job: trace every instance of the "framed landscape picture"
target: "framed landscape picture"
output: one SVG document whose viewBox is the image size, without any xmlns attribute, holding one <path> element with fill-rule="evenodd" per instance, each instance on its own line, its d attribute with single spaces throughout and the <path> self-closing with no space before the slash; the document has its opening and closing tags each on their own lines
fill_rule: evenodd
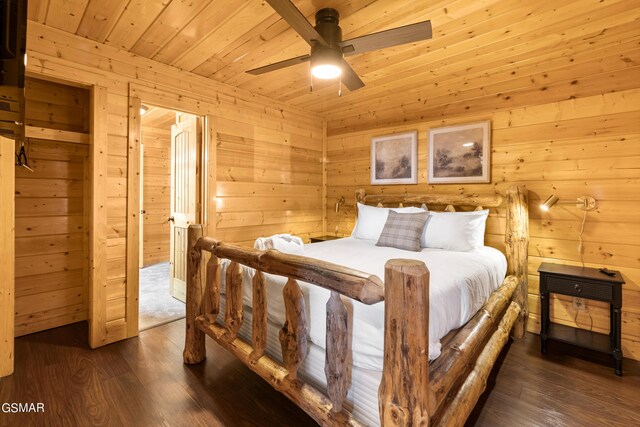
<svg viewBox="0 0 640 427">
<path fill-rule="evenodd" d="M 429 138 L 428 183 L 490 183 L 490 121 L 430 129 Z"/>
<path fill-rule="evenodd" d="M 371 147 L 371 184 L 378 185 L 403 184 L 417 184 L 417 132 L 409 132 L 407 133 L 397 134 L 372 138 Z"/>
</svg>

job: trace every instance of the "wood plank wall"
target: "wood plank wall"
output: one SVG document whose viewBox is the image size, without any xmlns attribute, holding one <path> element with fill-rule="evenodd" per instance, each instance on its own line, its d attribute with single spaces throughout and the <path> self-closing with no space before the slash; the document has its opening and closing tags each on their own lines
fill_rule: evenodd
<svg viewBox="0 0 640 427">
<path fill-rule="evenodd" d="M 25 88 L 25 98 L 29 100 L 27 107 L 27 116 L 25 120 L 25 125 L 52 129 L 88 133 L 89 119 L 89 100 L 86 89 L 31 78 L 26 81 Z"/>
<path fill-rule="evenodd" d="M 579 265 L 578 239 L 583 212 L 571 205 L 557 205 L 547 213 L 541 212 L 537 205 L 552 193 L 565 200 L 583 195 L 593 195 L 598 201 L 598 209 L 588 212 L 584 232 L 584 265 L 621 270 L 626 282 L 623 293 L 623 350 L 626 357 L 640 360 L 640 89 L 606 92 L 607 82 L 601 80 L 603 94 L 501 111 L 490 110 L 438 120 L 334 134 L 328 138 L 327 227 L 328 232 L 350 233 L 354 224 L 354 190 L 363 186 L 369 193 L 392 192 L 479 192 L 504 191 L 513 184 L 525 184 L 530 191 L 531 241 L 529 249 L 530 316 L 529 331 L 539 332 L 538 266 L 544 261 Z M 430 128 L 488 119 L 492 121 L 492 184 L 458 185 L 426 185 L 428 134 Z M 419 184 L 407 186 L 370 186 L 370 141 L 371 137 L 417 129 L 419 140 Z M 593 330 L 608 333 L 608 305 L 587 301 L 588 311 L 574 312 L 570 298 L 557 297 L 552 300 L 552 317 L 554 321 L 566 324 L 578 326 L 589 329 L 593 318 Z M 504 209 L 493 210 L 487 225 L 487 244 L 502 248 L 505 220 Z M 337 216 L 334 210 L 334 204 L 341 195 L 348 201 Z"/>
<path fill-rule="evenodd" d="M 55 140 L 28 139 L 25 147 L 32 172 L 20 167 L 15 168 L 16 183 L 15 222 L 16 227 L 15 254 L 15 335 L 19 336 L 87 319 L 88 307 L 88 257 L 85 201 L 88 189 L 87 173 L 89 145 Z M 28 79 L 26 94 L 26 122 L 33 126 L 81 132 L 88 127 L 83 121 L 89 116 L 80 111 L 88 105 L 89 95 L 87 90 L 36 80 Z"/>
<path fill-rule="evenodd" d="M 301 237 L 306 240 L 312 236 L 322 234 L 323 221 L 322 212 L 322 122 L 318 120 L 317 125 L 311 132 L 303 128 L 291 127 L 286 131 L 270 128 L 266 125 L 250 127 L 240 121 L 220 118 L 217 123 L 217 235 L 220 239 L 252 246 L 257 237 L 281 233 L 290 233 Z"/>
<path fill-rule="evenodd" d="M 215 171 L 208 171 L 211 179 L 217 179 L 217 194 L 210 196 L 216 200 L 216 212 L 210 216 L 208 230 L 222 239 L 251 244 L 256 237 L 288 231 L 305 236 L 322 233 L 322 151 L 323 125 L 320 117 L 214 81 L 30 21 L 28 28 L 28 73 L 88 85 L 99 85 L 107 88 L 108 106 L 108 225 L 106 295 L 106 335 L 99 345 L 127 338 L 126 304 L 137 304 L 137 298 L 126 299 L 126 247 L 128 108 L 130 91 L 155 93 L 156 105 L 214 117 L 218 163 Z"/>
<path fill-rule="evenodd" d="M 145 116 L 142 117 L 141 140 L 144 146 L 143 155 L 143 208 L 145 212 L 143 219 L 144 224 L 143 231 L 143 266 L 169 261 L 170 229 L 167 219 L 170 215 L 170 181 L 171 131 L 170 127 L 153 127 L 145 126 Z M 175 113 L 171 111 L 166 112 L 171 115 L 175 118 Z"/>
</svg>

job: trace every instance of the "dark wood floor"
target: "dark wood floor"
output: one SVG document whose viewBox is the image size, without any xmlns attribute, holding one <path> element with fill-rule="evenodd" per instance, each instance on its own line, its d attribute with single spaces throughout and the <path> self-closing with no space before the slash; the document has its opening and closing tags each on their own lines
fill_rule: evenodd
<svg viewBox="0 0 640 427">
<path fill-rule="evenodd" d="M 58 425 L 81 426 L 314 426 L 314 422 L 295 406 L 209 339 L 207 345 L 208 357 L 205 363 L 192 367 L 183 366 L 181 354 L 184 336 L 184 320 L 142 332 L 139 337 L 91 351 L 86 344 L 87 331 L 85 324 L 77 324 L 19 338 L 16 343 L 16 371 L 13 376 L 0 380 L 0 404 L 14 402 L 44 402 L 45 414 L 9 414 L 0 412 L 0 426 Z M 615 377 L 610 366 L 566 355 L 563 347 L 551 348 L 548 356 L 540 356 L 538 336 L 530 335 L 524 340 L 512 343 L 502 356 L 489 384 L 490 392 L 485 394 L 469 421 L 469 426 L 640 426 L 640 364 L 625 359 L 624 378 Z"/>
</svg>

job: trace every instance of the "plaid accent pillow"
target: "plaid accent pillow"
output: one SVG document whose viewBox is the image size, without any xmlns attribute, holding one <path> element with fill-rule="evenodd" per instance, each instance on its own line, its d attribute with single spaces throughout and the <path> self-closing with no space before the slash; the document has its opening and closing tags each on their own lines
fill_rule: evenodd
<svg viewBox="0 0 640 427">
<path fill-rule="evenodd" d="M 389 211 L 388 217 L 379 239 L 375 246 L 391 247 L 411 251 L 421 251 L 421 246 L 420 241 L 423 230 L 429 217 L 429 212 L 411 213 L 398 213 L 393 211 Z"/>
</svg>

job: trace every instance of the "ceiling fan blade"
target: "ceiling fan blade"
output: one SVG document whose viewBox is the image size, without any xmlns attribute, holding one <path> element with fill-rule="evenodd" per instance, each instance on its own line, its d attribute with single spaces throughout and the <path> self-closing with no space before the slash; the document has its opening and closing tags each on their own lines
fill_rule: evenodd
<svg viewBox="0 0 640 427">
<path fill-rule="evenodd" d="M 432 35 L 431 21 L 424 21 L 417 23 L 408 25 L 375 33 L 343 41 L 339 43 L 343 50 L 344 55 L 348 56 L 398 45 L 430 39 Z"/>
<path fill-rule="evenodd" d="M 320 34 L 316 30 L 313 26 L 295 6 L 290 0 L 266 0 L 273 9 L 299 34 L 309 45 L 313 46 L 319 44 L 326 47 L 328 44 Z"/>
<path fill-rule="evenodd" d="M 342 63 L 342 74 L 341 78 L 342 82 L 350 91 L 354 91 L 361 88 L 365 86 L 364 82 L 360 78 L 347 62 L 343 58 Z"/>
<path fill-rule="evenodd" d="M 302 63 L 306 62 L 310 60 L 310 55 L 306 54 L 308 55 L 303 55 L 260 67 L 246 71 L 246 73 L 254 75 L 259 75 L 273 71 L 296 65 Z"/>
</svg>

